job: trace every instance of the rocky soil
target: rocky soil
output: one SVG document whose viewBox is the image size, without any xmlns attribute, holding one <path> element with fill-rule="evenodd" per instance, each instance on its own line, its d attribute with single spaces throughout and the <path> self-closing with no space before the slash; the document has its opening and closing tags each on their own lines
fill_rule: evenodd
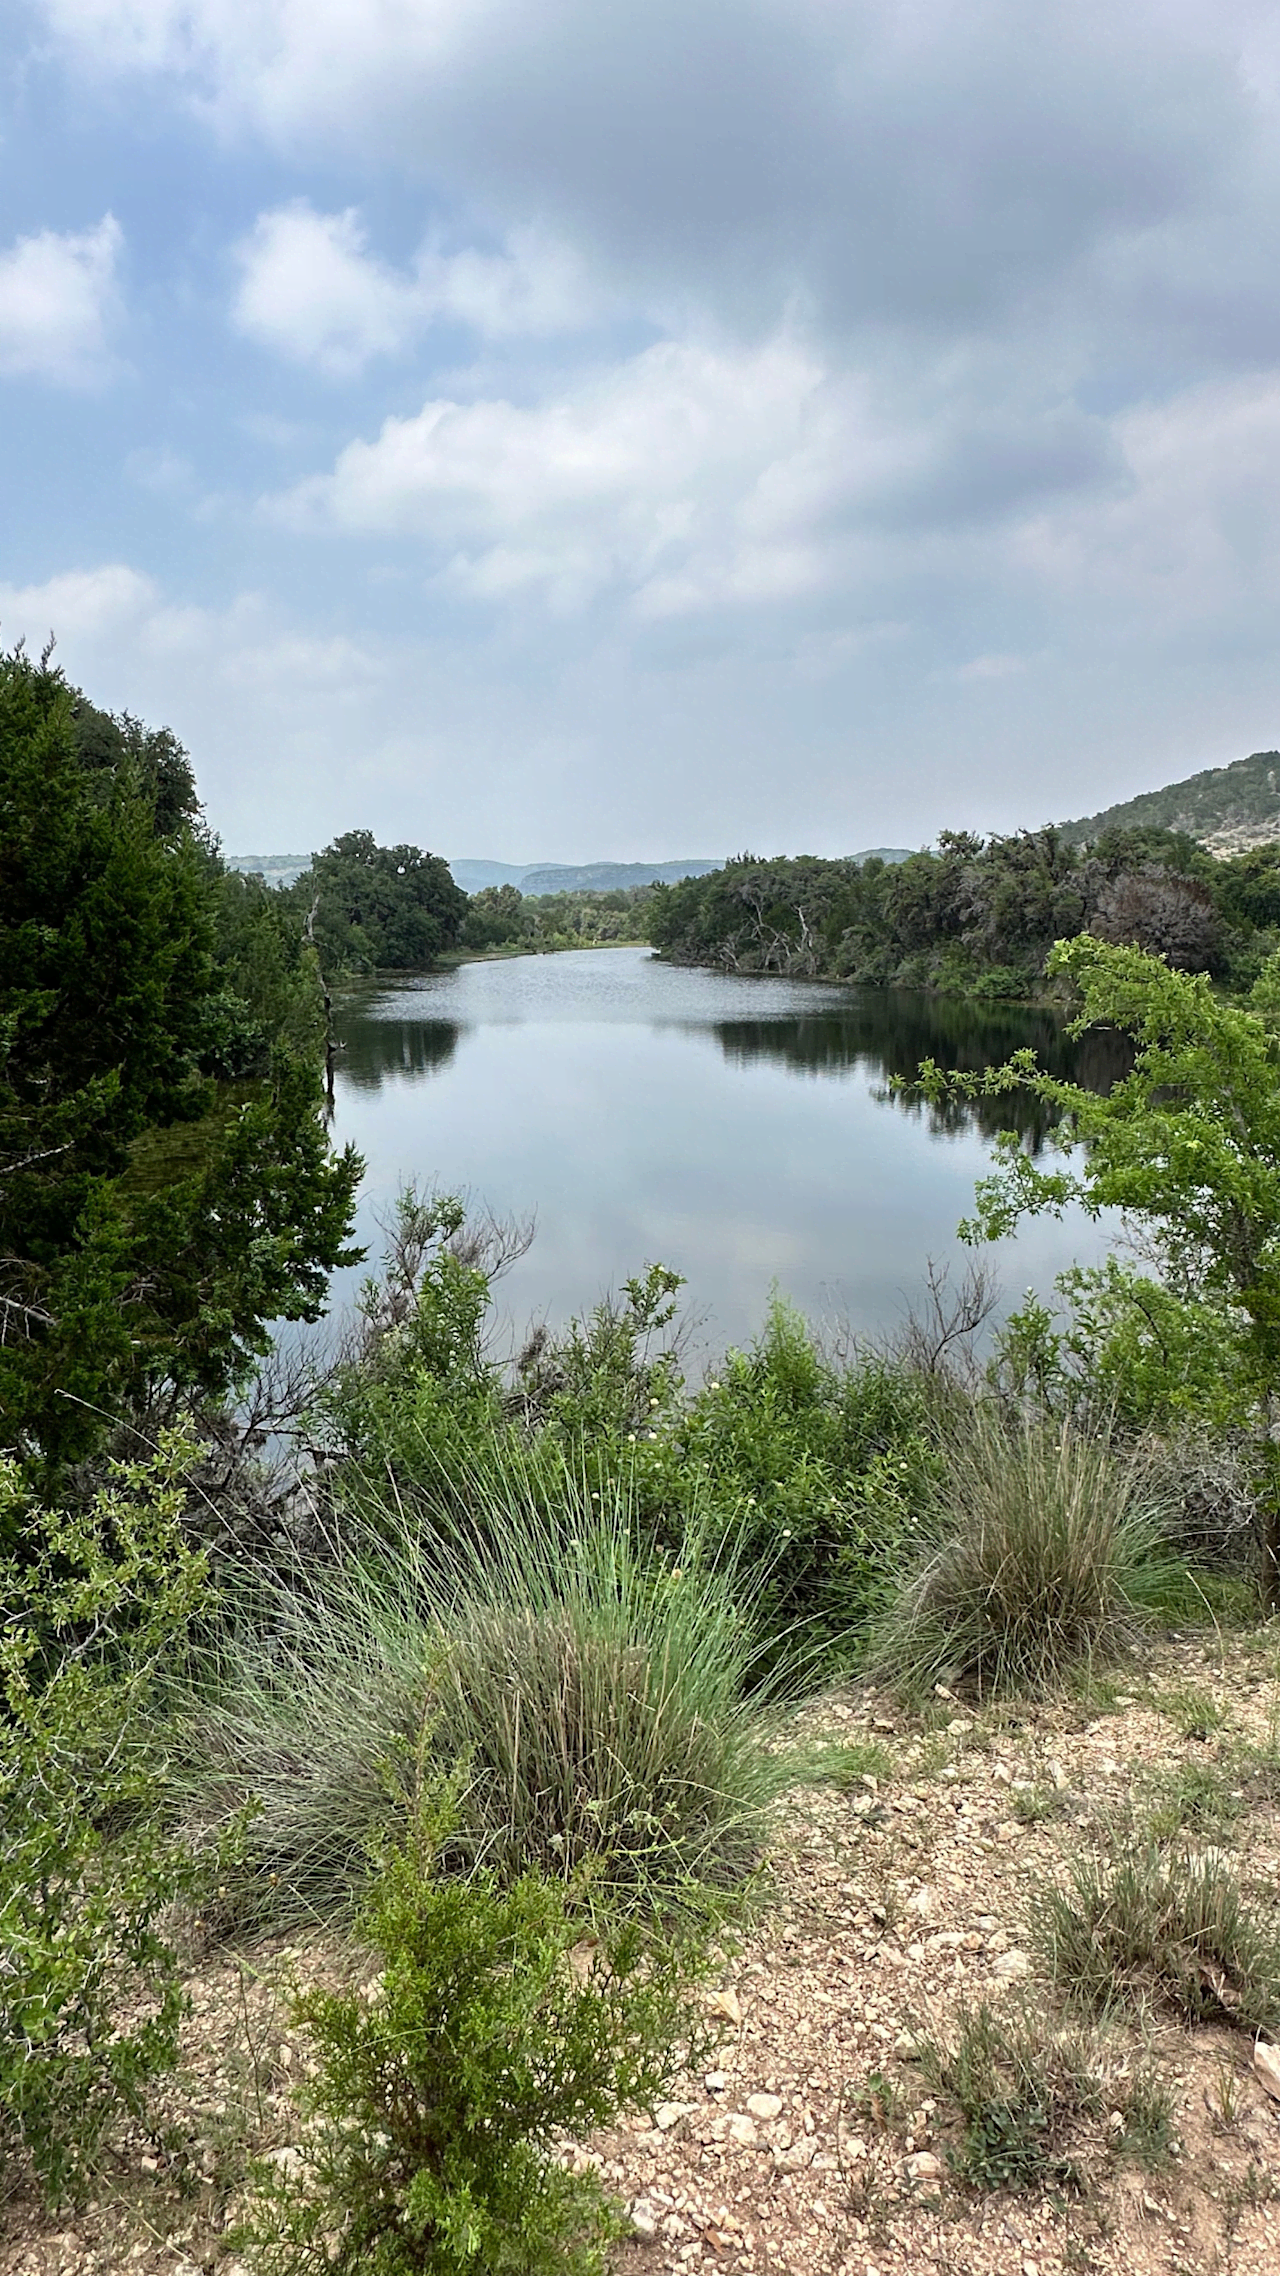
<svg viewBox="0 0 1280 2276">
<path fill-rule="evenodd" d="M 722 2036 L 716 2056 L 647 2118 L 566 2155 L 591 2159 L 629 2211 L 632 2235 L 618 2253 L 619 2276 L 671 2276 L 713 2268 L 749 2276 L 1058 2276 L 1060 2271 L 1274 2275 L 1280 2268 L 1280 2064 L 1241 2030 L 1183 2027 L 1165 2014 L 1127 2015 L 1113 2043 L 1119 2075 L 1150 2060 L 1172 2095 L 1172 2147 L 1149 2167 L 1115 2150 L 1115 2120 L 1083 2120 L 1066 2171 L 1029 2190 L 984 2192 L 963 2185 L 952 2168 L 959 2124 L 944 2095 L 930 2095 L 910 2052 L 964 2002 L 1026 2003 L 1051 2034 L 1060 2011 L 1035 1954 L 1042 1894 L 1072 1853 L 1130 1819 L 1225 1847 L 1261 1903 L 1280 1909 L 1280 1774 L 1260 1776 L 1259 1763 L 1280 1762 L 1280 1632 L 1249 1637 L 1168 1639 L 1119 1679 L 1046 1706 L 975 1710 L 943 1695 L 922 1721 L 859 1688 L 805 1711 L 800 1736 L 828 1747 L 827 1778 L 795 1790 L 756 1916 L 708 1997 Z M 300 2154 L 291 2090 L 306 2054 L 287 2031 L 280 1989 L 291 1971 L 325 1968 L 332 1954 L 280 1946 L 207 1956 L 193 1979 L 186 2066 L 169 2090 L 175 2151 L 124 2143 L 95 2200 L 74 2217 L 50 2220 L 20 2194 L 0 2209 L 0 2276 L 246 2275 L 226 2245 L 250 2153 L 268 2151 L 287 2171 Z"/>
</svg>

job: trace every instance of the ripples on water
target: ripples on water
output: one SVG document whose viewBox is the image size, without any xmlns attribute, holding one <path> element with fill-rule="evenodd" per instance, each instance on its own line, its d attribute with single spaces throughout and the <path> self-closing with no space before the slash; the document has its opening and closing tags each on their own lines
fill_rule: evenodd
<svg viewBox="0 0 1280 2276">
<path fill-rule="evenodd" d="M 1049 1137 L 1044 1111 L 1023 1095 L 937 1109 L 889 1090 L 928 1056 L 948 1067 L 982 1068 L 1029 1044 L 1051 1070 L 1104 1088 L 1124 1069 L 1114 1038 L 1070 1039 L 1050 1013 L 895 991 L 855 990 L 662 966 L 644 949 L 624 948 L 466 964 L 451 971 L 352 989 L 340 1003 L 336 1136 L 354 1140 L 368 1160 L 360 1234 L 371 1246 L 402 1182 L 466 1191 L 501 1215 L 537 1215 L 537 1240 L 501 1289 L 514 1328 L 533 1314 L 562 1320 L 653 1259 L 681 1270 L 711 1346 L 751 1336 L 775 1283 L 810 1313 L 874 1334 L 892 1328 L 920 1287 L 926 1259 L 966 1262 L 953 1237 L 997 1127 L 1016 1127 L 1037 1152 Z M 1050 1285 L 1055 1271 L 1102 1248 L 1100 1230 L 1080 1218 L 1034 1224 L 996 1253 L 1008 1297 Z"/>
</svg>

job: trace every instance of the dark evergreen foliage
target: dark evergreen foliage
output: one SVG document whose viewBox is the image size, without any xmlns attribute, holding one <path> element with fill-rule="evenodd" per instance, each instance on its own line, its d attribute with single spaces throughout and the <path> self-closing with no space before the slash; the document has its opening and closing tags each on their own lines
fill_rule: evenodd
<svg viewBox="0 0 1280 2276">
<path fill-rule="evenodd" d="M 1186 836 L 1154 828 L 1112 829 L 1087 848 L 1048 828 L 1003 838 L 944 831 L 936 847 L 891 865 L 878 860 L 739 857 L 712 875 L 654 889 L 648 907 L 649 938 L 672 961 L 708 964 L 746 973 L 773 973 L 934 988 L 995 998 L 1032 995 L 1042 987 L 1053 942 L 1085 933 L 1162 956 L 1177 969 L 1204 971 L 1232 982 L 1250 983 L 1273 945 L 1273 928 L 1280 925 L 1280 849 L 1217 862 Z"/>
<path fill-rule="evenodd" d="M 48 1466 L 89 1451 L 108 1424 L 193 1388 L 217 1397 L 266 1343 L 270 1319 L 318 1317 L 328 1272 L 343 1256 L 359 1162 L 331 1156 L 319 1117 L 320 1079 L 287 1015 L 316 995 L 298 939 L 290 945 L 267 919 L 277 953 L 275 994 L 255 961 L 253 927 L 229 925 L 219 861 L 188 795 L 189 768 L 174 738 L 91 712 L 50 663 L 16 652 L 0 658 L 0 1443 Z M 193 1162 L 139 1175 L 138 1142 L 182 1124 L 202 1126 Z M 271 1068 L 269 1087 L 216 1113 L 212 1074 Z"/>
</svg>

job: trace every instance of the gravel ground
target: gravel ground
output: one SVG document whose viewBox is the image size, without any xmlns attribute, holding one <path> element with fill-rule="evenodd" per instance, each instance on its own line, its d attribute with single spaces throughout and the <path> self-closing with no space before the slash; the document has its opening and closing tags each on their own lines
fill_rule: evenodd
<svg viewBox="0 0 1280 2276">
<path fill-rule="evenodd" d="M 1175 1782 L 1214 1777 L 1239 1814 L 1218 1834 L 1263 1902 L 1280 1910 L 1280 1800 L 1254 1798 L 1239 1750 L 1280 1742 L 1280 1632 L 1164 1641 L 1118 1682 L 1051 1705 L 977 1712 L 943 1695 L 925 1723 L 861 1688 L 821 1702 L 798 1718 L 803 1737 L 861 1751 L 835 1782 L 798 1788 L 779 1834 L 758 1913 L 708 1999 L 723 2036 L 713 2066 L 681 2081 L 653 2114 L 567 2155 L 593 2161 L 629 2210 L 634 2234 L 618 2253 L 618 2276 L 667 2276 L 720 2267 L 740 2276 L 1058 2276 L 1058 2272 L 1280 2272 L 1280 2102 L 1257 2075 L 1251 2038 L 1225 2028 L 1189 2032 L 1159 2015 L 1129 2030 L 1134 2058 L 1148 2052 L 1174 2097 L 1174 2153 L 1154 2172 L 1111 2156 L 1102 2124 L 1072 2147 L 1082 2187 L 977 2195 L 952 2177 L 955 2120 L 908 2060 L 912 2033 L 945 2020 L 959 2000 L 1031 2001 L 1047 2020 L 1056 2012 L 1033 1951 L 1037 1903 L 1068 1857 L 1127 1811 L 1167 1807 Z M 279 1988 L 291 1972 L 325 1972 L 336 1953 L 278 1945 L 210 1956 L 193 1976 L 186 2065 L 169 2089 L 171 2120 L 193 2147 L 168 2160 L 125 2142 L 91 2206 L 52 2222 L 20 2195 L 0 2209 L 0 2276 L 83 2276 L 124 2269 L 142 2276 L 246 2276 L 225 2244 L 251 2149 L 273 2153 L 287 2170 L 299 2153 L 290 2090 L 306 2055 L 287 2032 Z"/>
</svg>

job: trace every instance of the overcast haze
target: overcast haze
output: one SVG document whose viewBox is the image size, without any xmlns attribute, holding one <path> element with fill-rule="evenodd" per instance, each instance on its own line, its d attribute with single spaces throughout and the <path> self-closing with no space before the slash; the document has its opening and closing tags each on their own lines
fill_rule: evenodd
<svg viewBox="0 0 1280 2276">
<path fill-rule="evenodd" d="M 1070 816 L 1280 740 L 1280 10 L 1231 0 L 253 0 L 0 0 L 0 639 L 57 635 L 59 659 L 99 702 L 172 725 L 191 750 L 211 818 L 231 850 L 305 850 L 354 825 L 457 855 L 576 861 L 924 843 L 947 824 L 1002 829 Z"/>
</svg>

